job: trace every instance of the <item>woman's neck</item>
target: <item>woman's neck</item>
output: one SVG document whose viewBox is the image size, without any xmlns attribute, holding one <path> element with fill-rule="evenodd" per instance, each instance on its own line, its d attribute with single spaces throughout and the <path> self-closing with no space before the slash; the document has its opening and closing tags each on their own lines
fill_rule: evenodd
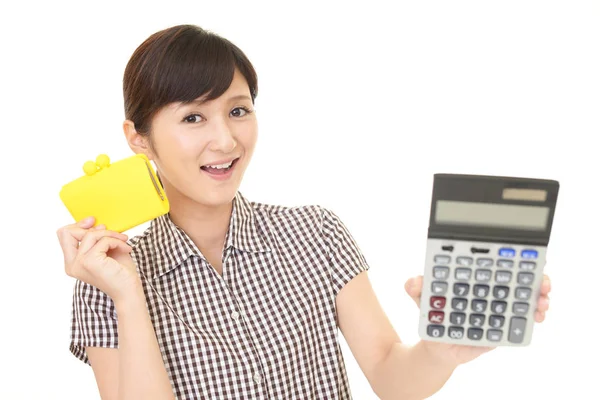
<svg viewBox="0 0 600 400">
<path fill-rule="evenodd" d="M 205 257 L 222 252 L 228 230 L 233 205 L 233 201 L 219 206 L 207 206 L 196 203 L 189 199 L 185 200 L 174 199 L 171 203 L 169 215 L 172 221 L 178 226 L 185 231 Z"/>
</svg>

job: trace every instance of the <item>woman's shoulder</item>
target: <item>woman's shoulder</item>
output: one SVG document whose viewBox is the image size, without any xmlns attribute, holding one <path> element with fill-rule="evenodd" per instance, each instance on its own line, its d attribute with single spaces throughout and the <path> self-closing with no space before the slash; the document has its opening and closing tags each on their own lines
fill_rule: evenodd
<svg viewBox="0 0 600 400">
<path fill-rule="evenodd" d="M 321 217 L 323 213 L 330 212 L 325 206 L 318 204 L 285 205 L 273 203 L 268 203 L 256 201 L 249 201 L 254 213 L 262 217 L 271 218 L 317 217 Z"/>
<path fill-rule="evenodd" d="M 325 223 L 339 219 L 333 210 L 328 207 L 321 204 L 311 204 L 285 205 L 273 203 L 268 203 L 257 201 L 248 202 L 252 208 L 253 212 L 259 220 L 268 221 L 275 224 L 282 224 L 286 226 L 293 226 L 298 224 L 307 225 L 312 225 L 319 228 Z"/>
</svg>

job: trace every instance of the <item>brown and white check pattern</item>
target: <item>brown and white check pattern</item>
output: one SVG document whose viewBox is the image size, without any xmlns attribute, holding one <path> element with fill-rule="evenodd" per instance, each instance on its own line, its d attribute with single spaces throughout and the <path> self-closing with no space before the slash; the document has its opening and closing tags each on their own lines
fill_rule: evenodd
<svg viewBox="0 0 600 400">
<path fill-rule="evenodd" d="M 217 273 L 186 234 L 171 221 L 168 214 L 154 220 L 143 234 L 130 239 L 132 254 L 143 283 L 149 312 L 174 392 L 179 399 L 351 399 L 343 357 L 338 342 L 335 300 L 340 289 L 357 274 L 369 268 L 357 245 L 342 222 L 333 212 L 320 206 L 284 207 L 250 202 L 237 192 L 223 254 L 223 276 Z M 118 347 L 117 316 L 113 302 L 106 294 L 89 285 L 76 280 L 74 295 L 70 351 L 89 365 L 84 346 Z"/>
</svg>

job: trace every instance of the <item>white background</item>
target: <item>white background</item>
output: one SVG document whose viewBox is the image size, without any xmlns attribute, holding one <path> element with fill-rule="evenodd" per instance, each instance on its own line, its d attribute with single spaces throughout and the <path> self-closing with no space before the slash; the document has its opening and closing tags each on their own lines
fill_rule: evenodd
<svg viewBox="0 0 600 400">
<path fill-rule="evenodd" d="M 105 152 L 114 160 L 131 155 L 120 127 L 123 119 L 121 83 L 124 66 L 134 49 L 151 33 L 175 24 L 193 23 L 220 34 L 238 44 L 254 63 L 260 77 L 257 104 L 260 131 L 257 151 L 240 190 L 251 200 L 287 205 L 320 204 L 334 210 L 348 225 L 372 266 L 370 277 L 381 301 L 403 341 L 417 342 L 417 309 L 402 289 L 405 279 L 422 272 L 433 173 L 441 172 L 522 176 L 560 180 L 561 186 L 546 270 L 552 279 L 551 309 L 544 324 L 537 324 L 530 348 L 498 349 L 459 369 L 434 399 L 535 399 L 547 396 L 576 399 L 597 398 L 599 262 L 595 251 L 598 247 L 598 136 L 600 125 L 600 4 L 596 1 L 449 1 L 369 2 L 285 2 L 147 1 L 117 5 L 101 2 L 21 2 L 0 6 L 1 125 L 0 160 L 2 223 L 0 296 L 1 352 L 0 399 L 98 399 L 92 370 L 69 354 L 70 311 L 73 280 L 63 273 L 62 256 L 54 231 L 71 221 L 58 196 L 61 185 L 79 176 L 83 162 Z M 376 399 L 343 341 L 352 392 L 356 399 Z"/>
</svg>

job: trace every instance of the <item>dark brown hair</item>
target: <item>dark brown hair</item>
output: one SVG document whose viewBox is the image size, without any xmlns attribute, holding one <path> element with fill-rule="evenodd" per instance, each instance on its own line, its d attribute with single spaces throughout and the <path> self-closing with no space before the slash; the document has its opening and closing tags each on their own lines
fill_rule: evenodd
<svg viewBox="0 0 600 400">
<path fill-rule="evenodd" d="M 216 99 L 225 92 L 232 82 L 236 67 L 245 78 L 249 86 L 251 96 L 253 103 L 257 95 L 257 75 L 251 63 L 242 51 L 228 40 L 194 25 L 178 25 L 157 32 L 148 37 L 133 53 L 124 71 L 123 86 L 125 117 L 133 122 L 139 134 L 150 135 L 152 118 L 162 107 L 174 102 L 188 103 L 202 97 L 206 100 Z"/>
</svg>

